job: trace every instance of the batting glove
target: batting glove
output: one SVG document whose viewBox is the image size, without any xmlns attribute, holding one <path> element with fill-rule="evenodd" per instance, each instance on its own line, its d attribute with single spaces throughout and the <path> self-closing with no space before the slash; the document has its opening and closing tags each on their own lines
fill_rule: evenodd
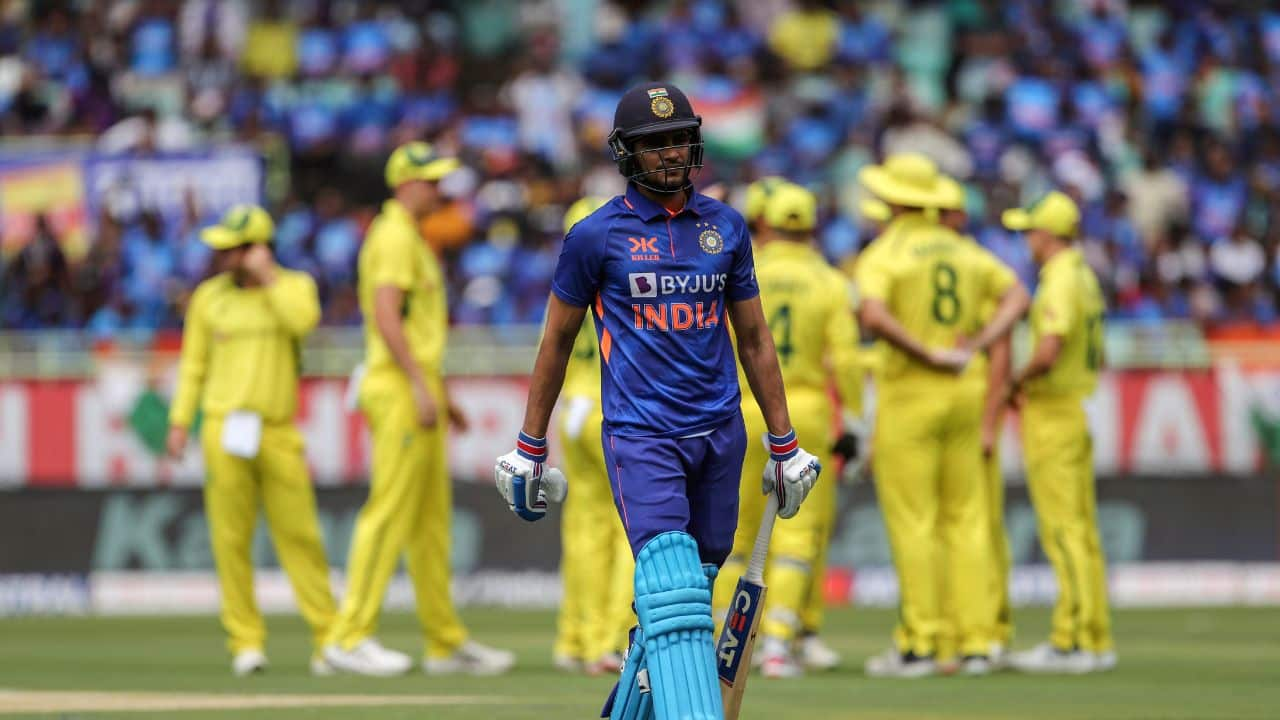
<svg viewBox="0 0 1280 720">
<path fill-rule="evenodd" d="M 532 522 L 542 519 L 546 515 L 548 498 L 561 503 L 567 495 L 567 482 L 563 474 L 556 468 L 544 468 L 547 452 L 546 438 L 533 438 L 521 431 L 517 441 L 517 449 L 497 459 L 494 473 L 497 489 L 513 513 L 525 520 Z"/>
<path fill-rule="evenodd" d="M 785 519 L 795 516 L 801 504 L 815 483 L 821 471 L 821 465 L 815 456 L 799 448 L 795 433 L 793 429 L 783 436 L 767 435 L 770 457 L 765 467 L 762 480 L 763 494 L 776 493 L 778 501 L 778 516 Z"/>
<path fill-rule="evenodd" d="M 840 479 L 843 484 L 854 484 L 863 478 L 869 449 L 868 430 L 862 419 L 850 413 L 845 413 L 843 417 L 842 431 L 832 448 L 832 455 L 842 458 L 843 464 Z"/>
</svg>

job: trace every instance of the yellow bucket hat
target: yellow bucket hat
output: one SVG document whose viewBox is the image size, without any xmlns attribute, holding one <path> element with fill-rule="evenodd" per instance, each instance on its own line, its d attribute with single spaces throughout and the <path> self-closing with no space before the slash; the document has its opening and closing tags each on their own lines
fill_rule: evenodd
<svg viewBox="0 0 1280 720">
<path fill-rule="evenodd" d="M 607 198 L 596 196 L 584 196 L 570 205 L 564 216 L 564 233 L 568 233 L 572 227 L 608 202 Z"/>
<path fill-rule="evenodd" d="M 1006 210 L 1002 215 L 1002 223 L 1008 229 L 1018 231 L 1037 229 L 1044 230 L 1060 237 L 1070 239 L 1076 235 L 1080 214 L 1076 203 L 1067 195 L 1058 191 L 1051 191 L 1027 209 L 1017 208 Z"/>
<path fill-rule="evenodd" d="M 919 208 L 937 207 L 942 195 L 941 175 L 935 163 L 927 157 L 918 153 L 898 153 L 889 156 L 883 164 L 867 166 L 861 169 L 858 176 L 861 183 L 874 195 L 886 203 Z"/>
<path fill-rule="evenodd" d="M 780 230 L 796 232 L 805 232 L 813 230 L 817 223 L 817 199 L 813 193 L 801 186 L 787 182 L 774 188 L 766 203 L 763 217 L 768 226 Z"/>
<path fill-rule="evenodd" d="M 385 167 L 385 178 L 388 186 L 393 189 L 406 182 L 417 180 L 437 181 L 460 167 L 460 161 L 454 157 L 442 156 L 427 142 L 415 141 L 399 146 L 390 156 Z"/>
<path fill-rule="evenodd" d="M 269 213 L 260 206 L 249 204 L 237 204 L 228 209 L 217 224 L 204 228 L 200 233 L 200 240 L 215 250 L 225 250 L 249 243 L 270 243 L 274 234 L 274 223 Z"/>
<path fill-rule="evenodd" d="M 769 198 L 778 187 L 788 183 L 785 178 L 778 176 L 766 176 L 751 183 L 747 188 L 745 201 L 744 216 L 748 222 L 754 222 L 764 216 Z"/>
</svg>

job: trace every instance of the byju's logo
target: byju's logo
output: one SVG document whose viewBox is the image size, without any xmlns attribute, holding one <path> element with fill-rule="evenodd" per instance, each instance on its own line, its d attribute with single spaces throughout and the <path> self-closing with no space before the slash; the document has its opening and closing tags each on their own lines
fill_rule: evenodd
<svg viewBox="0 0 1280 720">
<path fill-rule="evenodd" d="M 652 298 L 657 297 L 658 291 L 656 273 L 648 272 L 650 273 L 628 273 L 631 295 L 633 298 Z"/>
</svg>

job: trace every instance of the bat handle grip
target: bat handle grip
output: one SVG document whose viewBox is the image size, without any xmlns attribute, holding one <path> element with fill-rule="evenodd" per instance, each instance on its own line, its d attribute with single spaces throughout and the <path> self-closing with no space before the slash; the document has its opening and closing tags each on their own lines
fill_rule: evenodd
<svg viewBox="0 0 1280 720">
<path fill-rule="evenodd" d="M 744 576 L 746 580 L 759 584 L 763 582 L 763 573 L 768 554 L 771 536 L 778 509 L 778 502 L 777 495 L 771 492 L 767 496 L 764 510 L 759 530 L 753 546 L 752 553 Z"/>
</svg>

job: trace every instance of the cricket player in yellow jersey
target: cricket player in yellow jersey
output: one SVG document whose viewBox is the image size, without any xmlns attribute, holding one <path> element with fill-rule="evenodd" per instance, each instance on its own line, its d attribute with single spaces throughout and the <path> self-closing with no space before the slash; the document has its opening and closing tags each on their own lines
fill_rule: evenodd
<svg viewBox="0 0 1280 720">
<path fill-rule="evenodd" d="M 1010 657 L 1010 665 L 1022 671 L 1080 673 L 1113 669 L 1116 664 L 1107 593 L 1106 567 L 1097 524 L 1092 444 L 1083 403 L 1095 391 L 1103 357 L 1103 322 L 1105 304 L 1095 275 L 1074 243 L 1080 216 L 1074 200 L 1055 190 L 1028 209 L 1007 210 L 1002 219 L 1006 227 L 1024 232 L 1034 261 L 1040 267 L 1039 284 L 1031 310 L 1032 354 L 1029 363 L 1016 374 L 1009 395 L 1015 407 L 1019 407 L 1028 486 L 1037 516 L 1041 546 L 1053 566 L 1059 589 L 1049 642 Z"/>
<path fill-rule="evenodd" d="M 1004 523 L 1004 483 L 1000 466 L 999 442 L 1006 403 L 1006 393 L 1010 377 L 1011 349 L 1011 332 L 994 340 L 985 353 L 976 353 L 964 373 L 984 383 L 984 401 L 981 431 L 989 542 L 986 550 L 991 560 L 991 592 L 982 596 L 992 603 L 987 615 L 994 617 L 990 662 L 995 669 L 1002 665 L 1013 632 L 1008 590 L 1010 566 L 1009 546 Z M 967 235 L 968 217 L 963 185 L 949 178 L 944 178 L 942 185 L 945 198 L 939 205 L 939 221 L 974 244 L 977 240 Z M 988 301 L 979 312 L 976 332 L 990 320 L 996 309 L 995 301 Z M 948 637 L 948 643 L 939 652 L 940 660 L 955 657 L 954 637 Z M 951 608 L 955 602 L 945 604 L 951 628 L 956 625 Z"/>
<path fill-rule="evenodd" d="M 349 551 L 346 594 L 324 655 L 338 670 L 369 675 L 392 675 L 406 672 L 413 664 L 409 655 L 383 647 L 374 637 L 383 597 L 402 554 L 414 589 L 419 619 L 427 637 L 424 670 L 431 674 L 459 673 L 492 674 L 504 672 L 514 664 L 514 655 L 470 641 L 450 597 L 449 549 L 452 497 L 446 450 L 446 429 L 451 424 L 465 430 L 466 419 L 449 397 L 441 373 L 448 324 L 444 281 L 439 263 L 419 233 L 419 221 L 440 203 L 438 181 L 460 166 L 456 158 L 442 156 L 428 143 L 412 142 L 395 149 L 386 164 L 385 179 L 393 194 L 370 226 L 359 256 L 359 298 L 365 321 L 366 371 L 358 387 L 359 405 L 369 424 L 372 437 L 372 474 L 368 498 L 357 519 Z"/>
<path fill-rule="evenodd" d="M 943 611 L 945 598 L 954 599 L 958 648 L 965 657 L 964 671 L 976 674 L 990 672 L 991 621 L 983 595 L 989 592 L 989 559 L 986 552 L 987 510 L 982 484 L 980 429 L 983 404 L 983 384 L 962 374 L 972 355 L 985 349 L 1008 330 L 1025 309 L 1029 298 L 1010 270 L 989 253 L 937 222 L 937 207 L 946 200 L 944 182 L 933 162 L 919 154 L 891 155 L 883 165 L 865 167 L 859 177 L 864 186 L 891 208 L 893 218 L 860 259 L 856 270 L 862 326 L 884 343 L 883 367 L 878 375 L 874 468 L 877 493 L 891 544 L 901 595 L 894 647 L 868 660 L 865 670 L 873 676 L 920 677 L 937 673 L 938 641 L 949 631 Z M 992 320 L 973 334 L 981 307 L 992 300 L 998 303 Z"/>
<path fill-rule="evenodd" d="M 743 217 L 747 222 L 754 244 L 759 244 L 766 241 L 771 230 L 765 220 L 765 214 L 768 203 L 774 191 L 779 187 L 790 184 L 785 178 L 778 176 L 766 176 L 754 181 L 748 185 L 743 202 Z"/>
<path fill-rule="evenodd" d="M 798 434 L 821 449 L 815 454 L 824 465 L 830 464 L 835 412 L 829 393 L 829 382 L 834 376 L 843 409 L 860 416 L 862 384 L 856 361 L 858 339 L 848 280 L 832 267 L 811 244 L 817 217 L 816 197 L 806 189 L 789 183 L 774 187 L 763 216 L 771 238 L 756 251 L 756 277 L 788 394 L 788 407 Z M 804 672 L 793 651 L 793 643 L 799 638 L 815 575 L 825 572 L 826 549 L 831 535 L 836 503 L 836 483 L 820 483 L 796 517 L 775 524 L 765 579 L 770 592 L 762 627 L 761 666 L 766 677 L 794 677 Z M 742 406 L 748 440 L 733 548 L 715 583 L 715 607 L 727 609 L 759 528 L 765 501 L 758 491 L 759 476 L 769 456 L 764 443 L 765 421 L 754 397 L 743 397 Z M 820 616 L 811 630 L 820 630 Z"/>
<path fill-rule="evenodd" d="M 315 675 L 332 672 L 319 654 L 335 613 L 302 436 L 293 422 L 297 407 L 301 339 L 315 327 L 321 315 L 316 285 L 309 275 L 277 266 L 270 247 L 275 227 L 268 213 L 258 206 L 236 205 L 227 211 L 219 224 L 203 229 L 200 239 L 215 250 L 218 274 L 201 283 L 193 293 L 186 313 L 177 389 L 170 415 L 168 451 L 174 457 L 182 455 L 198 405 L 203 411 L 200 438 L 207 475 L 203 496 L 220 589 L 221 613 L 236 676 L 264 670 L 266 629 L 254 597 L 251 546 L 260 506 L 265 514 L 278 557 L 291 582 L 298 605 L 311 628 L 315 647 L 310 667 Z"/>
<path fill-rule="evenodd" d="M 619 671 L 634 616 L 631 610 L 633 595 L 634 563 L 620 518 L 614 507 L 602 443 L 602 412 L 599 346 L 593 321 L 588 314 L 578 334 L 566 368 L 559 421 L 564 470 L 574 481 L 573 491 L 565 500 L 561 522 L 562 548 L 561 571 L 563 590 L 552 660 L 557 668 L 569 671 L 583 670 L 591 675 Z M 604 198 L 587 196 L 572 204 L 564 217 L 564 232 L 608 201 Z"/>
</svg>

